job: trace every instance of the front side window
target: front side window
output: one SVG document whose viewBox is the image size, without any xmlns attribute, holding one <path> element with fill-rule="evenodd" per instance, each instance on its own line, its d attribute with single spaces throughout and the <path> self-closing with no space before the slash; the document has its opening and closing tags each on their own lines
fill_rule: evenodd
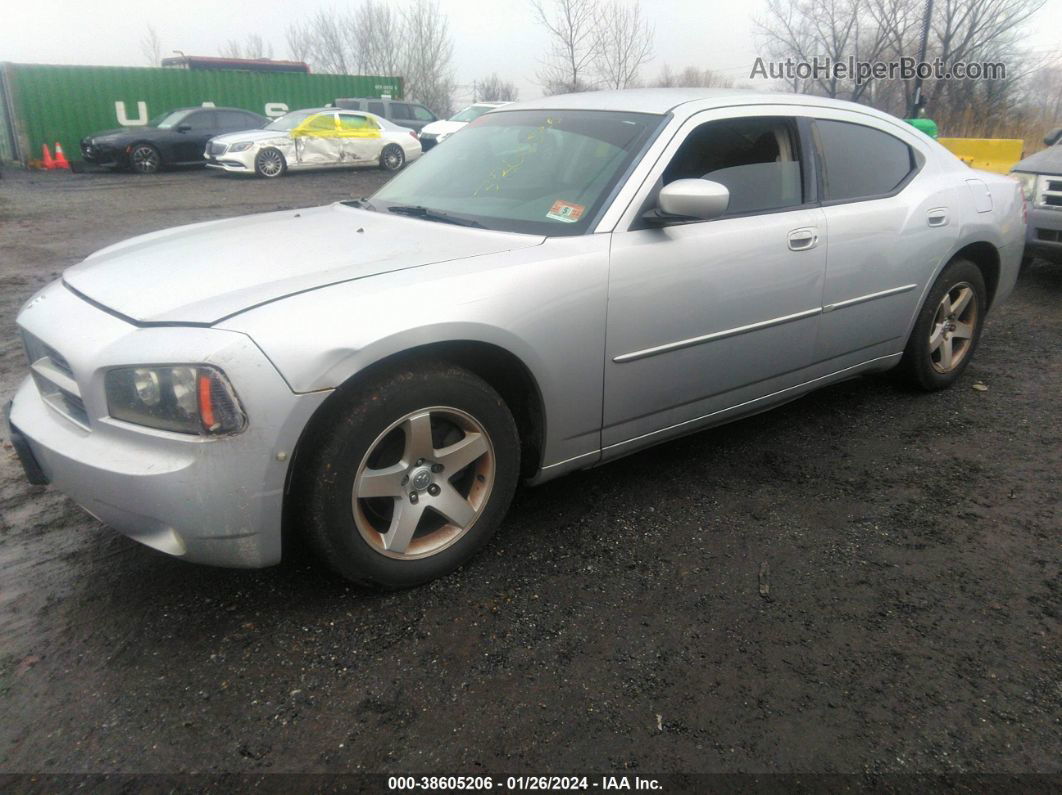
<svg viewBox="0 0 1062 795">
<path fill-rule="evenodd" d="M 319 114 L 312 117 L 303 125 L 302 130 L 308 134 L 313 135 L 332 134 L 335 130 L 335 117 L 331 114 Z"/>
<path fill-rule="evenodd" d="M 437 118 L 431 111 L 424 107 L 419 105 L 413 105 L 411 106 L 414 118 L 419 121 L 433 121 Z"/>
<path fill-rule="evenodd" d="M 301 110 L 288 113 L 276 119 L 265 127 L 266 130 L 288 131 L 293 129 L 301 124 L 309 117 L 314 114 L 314 110 Z"/>
<path fill-rule="evenodd" d="M 853 200 L 888 195 L 897 189 L 915 168 L 915 158 L 909 146 L 888 133 L 859 124 L 820 119 L 814 122 L 821 152 L 824 194 L 826 202 Z"/>
<path fill-rule="evenodd" d="M 603 111 L 562 111 L 528 110 L 495 113 L 483 116 L 438 150 L 399 174 L 371 198 L 372 205 L 381 210 L 409 204 L 439 211 L 494 229 L 554 236 L 584 234 L 615 186 L 653 135 L 659 130 L 665 118 L 659 115 Z"/>
<path fill-rule="evenodd" d="M 379 129 L 374 121 L 365 116 L 348 114 L 340 114 L 339 118 L 340 122 L 340 128 L 345 132 L 372 132 Z"/>
<path fill-rule="evenodd" d="M 192 130 L 212 130 L 217 129 L 216 116 L 215 112 L 211 111 L 200 111 L 189 114 L 181 123 L 181 125 L 186 125 Z"/>
<path fill-rule="evenodd" d="M 720 183 L 729 189 L 730 199 L 726 216 L 772 211 L 799 206 L 804 202 L 801 166 L 796 130 L 792 121 L 782 117 L 746 117 L 708 122 L 692 131 L 665 169 L 662 181 L 665 185 L 678 179 L 702 179 Z"/>
</svg>

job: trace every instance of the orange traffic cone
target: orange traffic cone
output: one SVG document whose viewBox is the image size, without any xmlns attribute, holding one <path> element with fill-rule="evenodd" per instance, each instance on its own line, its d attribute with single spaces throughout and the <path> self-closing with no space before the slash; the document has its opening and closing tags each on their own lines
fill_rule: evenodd
<svg viewBox="0 0 1062 795">
<path fill-rule="evenodd" d="M 49 149 L 46 144 L 42 144 L 42 168 L 46 170 L 51 170 L 55 168 L 55 163 L 52 157 Z"/>
<path fill-rule="evenodd" d="M 66 158 L 60 142 L 55 142 L 55 157 L 53 165 L 54 169 L 63 169 L 70 170 L 71 167 L 69 162 Z"/>
</svg>

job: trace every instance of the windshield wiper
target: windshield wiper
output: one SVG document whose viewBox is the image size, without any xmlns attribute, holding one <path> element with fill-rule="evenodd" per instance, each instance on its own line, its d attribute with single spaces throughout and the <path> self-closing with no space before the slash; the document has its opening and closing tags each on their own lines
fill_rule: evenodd
<svg viewBox="0 0 1062 795">
<path fill-rule="evenodd" d="M 482 224 L 476 221 L 453 216 L 441 211 L 434 210 L 418 205 L 394 205 L 387 208 L 389 212 L 406 215 L 432 221 L 470 227 L 483 228 Z"/>
</svg>

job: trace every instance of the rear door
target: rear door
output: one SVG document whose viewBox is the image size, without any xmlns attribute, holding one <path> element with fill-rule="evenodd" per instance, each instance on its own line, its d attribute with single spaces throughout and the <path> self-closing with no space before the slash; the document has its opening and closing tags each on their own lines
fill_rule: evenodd
<svg viewBox="0 0 1062 795">
<path fill-rule="evenodd" d="M 339 131 L 340 157 L 343 162 L 367 162 L 379 160 L 383 144 L 382 131 L 375 120 L 363 114 L 339 113 Z"/>
<path fill-rule="evenodd" d="M 926 160 L 916 137 L 902 127 L 853 112 L 816 110 L 814 124 L 823 193 L 823 210 L 830 239 L 823 299 L 823 314 L 815 359 L 824 362 L 835 360 L 834 369 L 902 351 L 907 331 L 928 280 L 955 245 L 960 218 L 953 188 L 939 178 L 924 172 Z"/>
</svg>

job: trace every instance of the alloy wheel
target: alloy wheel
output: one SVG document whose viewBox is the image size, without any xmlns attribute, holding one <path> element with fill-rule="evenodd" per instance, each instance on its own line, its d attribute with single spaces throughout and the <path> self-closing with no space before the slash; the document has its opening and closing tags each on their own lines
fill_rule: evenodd
<svg viewBox="0 0 1062 795">
<path fill-rule="evenodd" d="M 393 171 L 401 167 L 404 160 L 404 155 L 398 147 L 389 147 L 384 154 L 384 160 L 386 168 Z"/>
<path fill-rule="evenodd" d="M 438 553 L 450 546 L 470 530 L 486 508 L 495 479 L 496 465 L 492 441 L 481 423 L 466 412 L 451 407 L 432 407 L 411 412 L 389 426 L 371 445 L 360 464 L 354 480 L 352 506 L 355 523 L 363 539 L 376 551 L 391 558 L 408 559 L 424 558 Z"/>
<path fill-rule="evenodd" d="M 156 172 L 160 165 L 158 152 L 151 145 L 140 145 L 135 148 L 131 154 L 131 161 L 134 168 L 137 172 L 146 174 Z"/>
<path fill-rule="evenodd" d="M 933 368 L 939 373 L 949 373 L 957 369 L 970 352 L 978 321 L 978 305 L 973 286 L 965 281 L 952 286 L 943 296 L 934 317 L 929 338 L 930 357 Z"/>
<path fill-rule="evenodd" d="M 283 162 L 282 155 L 277 150 L 268 150 L 263 152 L 259 156 L 259 168 L 263 176 L 270 177 L 274 177 L 279 175 L 283 169 Z"/>
</svg>

